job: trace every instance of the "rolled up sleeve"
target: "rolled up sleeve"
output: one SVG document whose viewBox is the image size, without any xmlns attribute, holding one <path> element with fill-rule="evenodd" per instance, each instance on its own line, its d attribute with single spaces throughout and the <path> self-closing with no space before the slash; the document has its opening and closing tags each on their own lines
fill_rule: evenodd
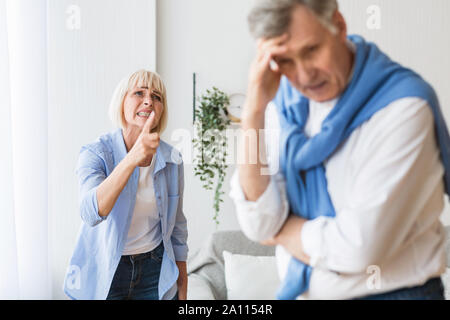
<svg viewBox="0 0 450 320">
<path fill-rule="evenodd" d="M 230 184 L 231 189 L 229 194 L 235 205 L 237 218 L 241 228 L 245 235 L 250 239 L 258 242 L 270 239 L 276 235 L 280 230 L 287 218 L 289 209 L 286 192 L 286 185 L 284 177 L 279 168 L 279 144 L 280 130 L 276 104 L 270 102 L 266 110 L 264 135 L 261 136 L 261 144 L 266 146 L 261 149 L 261 161 L 265 164 L 267 159 L 268 168 L 263 168 L 262 174 L 270 175 L 270 181 L 264 193 L 255 201 L 248 201 L 243 191 L 239 178 L 239 169 L 236 169 L 231 179 Z"/>
<path fill-rule="evenodd" d="M 233 200 L 235 205 L 238 221 L 242 230 L 247 237 L 254 241 L 263 241 L 271 238 L 277 234 L 283 225 L 288 215 L 288 205 L 286 195 L 284 177 L 280 174 L 271 176 L 269 184 L 264 192 L 257 201 L 248 201 L 245 196 L 239 181 L 239 172 L 236 170 L 231 180 L 231 187 L 230 196 Z"/>
<path fill-rule="evenodd" d="M 97 189 L 100 184 L 106 179 L 106 171 L 103 160 L 96 154 L 87 148 L 83 147 L 80 152 L 76 173 L 79 181 L 79 207 L 81 219 L 89 226 L 94 227 L 106 219 L 106 217 L 101 217 L 98 212 Z"/>
</svg>

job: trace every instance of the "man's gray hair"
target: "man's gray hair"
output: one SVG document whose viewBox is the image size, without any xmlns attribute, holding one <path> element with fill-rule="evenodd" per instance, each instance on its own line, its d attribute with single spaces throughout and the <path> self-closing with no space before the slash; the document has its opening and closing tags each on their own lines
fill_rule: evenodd
<svg viewBox="0 0 450 320">
<path fill-rule="evenodd" d="M 319 21 L 325 25 L 333 33 L 336 31 L 332 21 L 335 11 L 338 10 L 338 5 L 337 0 L 255 0 L 256 4 L 248 16 L 248 21 L 251 34 L 256 38 L 272 38 L 283 34 L 288 30 L 291 20 L 291 14 L 297 5 L 303 5 L 309 9 L 318 17 Z"/>
</svg>

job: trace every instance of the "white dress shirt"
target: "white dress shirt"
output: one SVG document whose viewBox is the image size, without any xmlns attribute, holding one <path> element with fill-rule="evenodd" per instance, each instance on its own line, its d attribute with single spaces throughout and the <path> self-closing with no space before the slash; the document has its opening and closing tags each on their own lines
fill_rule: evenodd
<svg viewBox="0 0 450 320">
<path fill-rule="evenodd" d="M 433 114 L 427 102 L 418 98 L 410 97 L 395 101 L 377 113 L 368 121 L 356 129 L 325 163 L 328 191 L 336 212 L 336 217 L 319 217 L 304 224 L 301 235 L 304 252 L 311 257 L 312 272 L 309 289 L 298 299 L 346 299 L 386 292 L 405 287 L 420 285 L 433 277 L 437 277 L 445 271 L 446 263 L 444 229 L 439 218 L 444 208 L 444 171 L 435 137 Z M 234 201 L 239 223 L 244 233 L 254 241 L 266 240 L 276 235 L 288 216 L 289 206 L 287 201 L 285 180 L 279 169 L 279 122 L 275 104 L 270 103 L 265 114 L 265 141 L 271 178 L 268 187 L 256 202 L 247 201 L 239 181 L 237 169 L 231 180 L 231 197 Z M 311 137 L 320 132 L 322 123 L 336 103 L 338 99 L 322 103 L 311 101 L 310 112 L 305 131 Z M 284 278 L 291 257 L 283 247 L 277 246 L 276 253 L 280 279 Z"/>
</svg>

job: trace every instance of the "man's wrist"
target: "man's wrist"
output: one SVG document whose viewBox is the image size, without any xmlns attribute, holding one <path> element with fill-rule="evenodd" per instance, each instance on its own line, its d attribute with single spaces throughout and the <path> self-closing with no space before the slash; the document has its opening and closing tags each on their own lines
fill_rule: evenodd
<svg viewBox="0 0 450 320">
<path fill-rule="evenodd" d="M 252 119 L 256 117 L 259 118 L 263 117 L 265 113 L 266 106 L 262 107 L 245 106 L 243 112 L 241 116 L 244 120 Z"/>
<path fill-rule="evenodd" d="M 263 124 L 264 124 L 265 116 L 265 108 L 264 110 L 258 109 L 252 109 L 248 110 L 244 109 L 244 112 L 242 113 L 241 120 L 241 126 L 243 130 L 254 128 L 260 128 L 262 123 Z"/>
<path fill-rule="evenodd" d="M 310 257 L 304 253 L 303 249 L 303 245 L 299 239 L 303 229 L 303 225 L 309 220 L 295 216 L 289 216 L 285 223 L 279 232 L 274 238 L 276 243 L 282 246 L 295 257 L 308 265 L 310 262 Z"/>
</svg>

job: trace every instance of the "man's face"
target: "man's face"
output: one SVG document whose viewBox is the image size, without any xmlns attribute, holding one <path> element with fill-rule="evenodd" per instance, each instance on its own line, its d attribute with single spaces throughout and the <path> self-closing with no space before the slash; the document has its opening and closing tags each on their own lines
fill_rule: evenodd
<svg viewBox="0 0 450 320">
<path fill-rule="evenodd" d="M 287 77 L 293 86 L 308 98 L 318 102 L 328 101 L 337 97 L 345 90 L 352 63 L 352 54 L 346 44 L 346 38 L 347 34 L 346 29 L 345 22 L 342 16 L 337 12 L 334 19 L 336 23 L 337 33 L 334 34 L 320 22 L 318 18 L 306 7 L 300 5 L 295 8 L 292 14 L 292 21 L 289 27 L 288 34 L 288 39 L 284 44 L 287 48 L 286 53 L 274 58 L 280 69 L 280 72 Z"/>
</svg>

